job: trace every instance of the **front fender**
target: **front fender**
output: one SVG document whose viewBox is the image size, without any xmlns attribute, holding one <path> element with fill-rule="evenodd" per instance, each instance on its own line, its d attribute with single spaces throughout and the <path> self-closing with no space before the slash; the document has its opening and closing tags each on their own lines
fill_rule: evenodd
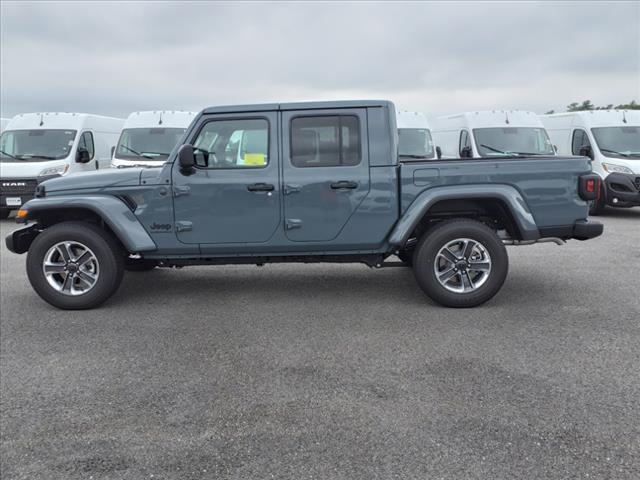
<svg viewBox="0 0 640 480">
<path fill-rule="evenodd" d="M 431 188 L 422 192 L 416 197 L 396 224 L 389 237 L 389 243 L 395 247 L 403 247 L 416 227 L 429 209 L 439 201 L 465 199 L 494 199 L 502 201 L 509 209 L 516 223 L 523 240 L 537 240 L 540 236 L 535 220 L 521 194 L 512 186 L 499 184 L 485 185 L 470 185 L 446 186 Z"/>
<path fill-rule="evenodd" d="M 96 214 L 106 223 L 129 252 L 146 252 L 156 250 L 157 246 L 134 214 L 123 201 L 115 197 L 107 195 L 92 195 L 88 196 L 60 196 L 31 199 L 20 208 L 27 211 L 26 220 L 37 219 L 39 215 L 49 211 L 59 212 L 68 209 L 81 209 L 88 210 Z"/>
</svg>

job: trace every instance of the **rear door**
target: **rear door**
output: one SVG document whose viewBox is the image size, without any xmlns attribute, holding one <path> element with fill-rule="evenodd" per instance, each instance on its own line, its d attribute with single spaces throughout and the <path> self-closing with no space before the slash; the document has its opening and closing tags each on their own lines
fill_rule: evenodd
<svg viewBox="0 0 640 480">
<path fill-rule="evenodd" d="M 284 197 L 285 233 L 289 240 L 296 242 L 330 241 L 336 239 L 355 211 L 366 196 L 370 188 L 366 109 L 335 109 L 331 110 L 282 111 L 283 146 L 283 193 Z"/>
</svg>

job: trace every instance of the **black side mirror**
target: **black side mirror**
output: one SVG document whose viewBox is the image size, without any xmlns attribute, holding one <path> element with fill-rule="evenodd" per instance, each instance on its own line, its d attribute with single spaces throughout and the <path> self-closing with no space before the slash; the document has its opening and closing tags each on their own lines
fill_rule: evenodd
<svg viewBox="0 0 640 480">
<path fill-rule="evenodd" d="M 79 163 L 88 163 L 90 160 L 90 154 L 88 150 L 86 148 L 82 147 L 78 147 L 78 148 L 76 152 L 76 162 Z"/>
<path fill-rule="evenodd" d="M 115 150 L 115 146 L 112 146 L 110 150 L 111 159 L 112 158 L 113 158 Z"/>
<path fill-rule="evenodd" d="M 594 157 L 592 149 L 590 145 L 584 145 L 580 147 L 579 151 L 579 155 L 581 156 L 585 156 L 590 158 L 593 160 Z"/>
<path fill-rule="evenodd" d="M 180 148 L 178 152 L 178 158 L 180 169 L 183 173 L 189 172 L 193 169 L 195 165 L 194 150 L 192 145 L 188 144 L 183 144 Z"/>
<path fill-rule="evenodd" d="M 471 158 L 472 156 L 472 150 L 470 146 L 465 146 L 460 150 L 460 154 L 461 158 Z"/>
<path fill-rule="evenodd" d="M 442 157 L 442 153 L 441 148 L 440 146 L 436 146 L 435 151 L 436 151 L 436 155 L 437 159 L 441 159 Z"/>
</svg>

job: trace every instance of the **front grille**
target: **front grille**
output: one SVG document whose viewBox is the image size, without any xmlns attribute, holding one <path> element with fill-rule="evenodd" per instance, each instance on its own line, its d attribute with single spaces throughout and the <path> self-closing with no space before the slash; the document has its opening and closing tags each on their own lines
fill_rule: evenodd
<svg viewBox="0 0 640 480">
<path fill-rule="evenodd" d="M 2 179 L 0 182 L 0 194 L 33 194 L 35 190 L 38 182 L 34 179 Z"/>
</svg>

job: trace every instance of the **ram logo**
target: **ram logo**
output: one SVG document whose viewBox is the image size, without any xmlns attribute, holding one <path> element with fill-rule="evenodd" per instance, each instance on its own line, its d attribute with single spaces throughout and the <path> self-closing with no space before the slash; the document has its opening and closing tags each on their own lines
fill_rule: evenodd
<svg viewBox="0 0 640 480">
<path fill-rule="evenodd" d="M 26 187 L 26 182 L 2 182 L 1 185 L 3 187 Z"/>
</svg>

